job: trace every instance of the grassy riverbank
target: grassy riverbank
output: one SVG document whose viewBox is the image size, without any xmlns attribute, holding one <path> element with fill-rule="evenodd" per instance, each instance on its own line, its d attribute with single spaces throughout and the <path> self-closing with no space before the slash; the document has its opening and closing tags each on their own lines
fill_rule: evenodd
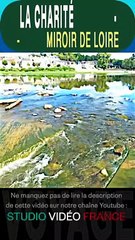
<svg viewBox="0 0 135 240">
<path fill-rule="evenodd" d="M 88 74 L 105 75 L 135 75 L 135 71 L 131 71 L 122 69 L 112 69 L 114 70 L 108 69 L 107 70 L 95 69 L 91 70 L 87 69 L 78 70 L 78 71 L 73 68 L 67 67 L 52 67 L 54 68 L 49 68 L 43 69 L 45 68 L 40 68 L 16 69 L 0 69 L 0 75 L 3 76 L 27 76 L 42 76 L 40 77 L 47 75 L 56 75 L 54 76 L 61 75 L 66 75 L 81 74 L 83 73 Z"/>
<path fill-rule="evenodd" d="M 60 75 L 66 74 L 70 75 L 75 74 L 75 69 L 73 68 L 68 67 L 64 66 L 63 67 L 59 67 L 45 68 L 41 68 L 37 67 L 33 68 L 26 68 L 28 69 L 24 68 L 18 69 L 19 68 L 5 69 L 0 69 L 0 75 L 5 76 L 9 75 L 12 76 L 10 75 L 17 76 L 34 76 L 32 75 L 37 76 L 51 75 L 53 74 Z"/>
<path fill-rule="evenodd" d="M 135 147 L 135 142 L 134 138 L 131 138 L 130 147 L 129 155 L 128 156 L 121 166 L 116 175 L 112 180 L 108 187 L 109 188 L 116 188 L 114 187 L 121 188 L 133 188 L 134 186 L 135 169 L 135 152 L 134 145 Z"/>
</svg>

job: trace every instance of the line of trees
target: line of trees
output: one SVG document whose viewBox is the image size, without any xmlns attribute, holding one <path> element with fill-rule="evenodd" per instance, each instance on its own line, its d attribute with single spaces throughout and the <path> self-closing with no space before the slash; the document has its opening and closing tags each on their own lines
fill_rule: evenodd
<svg viewBox="0 0 135 240">
<path fill-rule="evenodd" d="M 135 70 L 135 54 L 132 54 L 132 56 L 130 58 L 122 60 L 120 59 L 113 59 L 111 58 L 111 54 L 107 53 L 97 53 L 99 54 L 88 56 L 90 55 L 84 55 L 80 53 L 60 53 L 56 55 L 62 60 L 69 61 L 81 62 L 83 61 L 87 62 L 88 61 L 95 61 L 96 67 L 99 68 L 104 69 L 104 70 L 108 68 L 115 68 L 131 70 Z"/>
<path fill-rule="evenodd" d="M 77 61 L 75 62 L 82 61 L 93 61 L 97 60 L 97 55 L 91 55 L 93 56 L 86 55 L 79 53 L 57 53 L 59 54 L 55 54 L 61 59 L 59 60 L 72 61 Z"/>
<path fill-rule="evenodd" d="M 128 59 L 124 59 L 122 62 L 122 68 L 124 68 L 130 70 L 135 70 L 135 54 L 132 54 L 132 57 Z"/>
</svg>

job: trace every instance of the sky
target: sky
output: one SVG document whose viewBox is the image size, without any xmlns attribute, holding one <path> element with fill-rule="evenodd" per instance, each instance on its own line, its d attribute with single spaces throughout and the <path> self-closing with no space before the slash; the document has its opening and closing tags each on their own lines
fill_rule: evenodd
<svg viewBox="0 0 135 240">
<path fill-rule="evenodd" d="M 111 54 L 111 58 L 119 59 L 124 60 L 122 59 L 130 58 L 133 53 L 109 53 Z M 98 53 L 82 53 L 85 54 L 91 55 L 95 55 Z"/>
<path fill-rule="evenodd" d="M 132 54 L 133 53 L 111 53 L 111 58 L 119 59 L 124 60 L 122 59 L 130 58 Z"/>
</svg>

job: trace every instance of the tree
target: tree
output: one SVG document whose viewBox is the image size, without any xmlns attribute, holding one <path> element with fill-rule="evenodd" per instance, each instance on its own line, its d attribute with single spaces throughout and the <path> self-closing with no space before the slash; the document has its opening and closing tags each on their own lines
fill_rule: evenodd
<svg viewBox="0 0 135 240">
<path fill-rule="evenodd" d="M 135 59 L 135 54 L 132 54 L 131 58 L 134 59 Z"/>
<path fill-rule="evenodd" d="M 112 59 L 112 62 L 113 66 L 117 68 L 121 68 L 122 66 L 122 60 L 118 59 Z"/>
<path fill-rule="evenodd" d="M 135 69 L 135 60 L 132 56 L 131 58 L 123 60 L 122 64 L 122 68 L 129 70 L 131 70 Z"/>
<path fill-rule="evenodd" d="M 72 61 L 78 62 L 79 60 L 80 62 L 83 61 L 93 61 L 97 60 L 97 55 L 91 55 L 93 56 L 85 55 L 84 55 L 80 53 L 60 53 L 56 55 L 61 59 L 59 60 Z"/>
<path fill-rule="evenodd" d="M 4 66 L 7 66 L 8 64 L 7 60 L 3 60 L 2 63 Z"/>
<path fill-rule="evenodd" d="M 15 60 L 12 60 L 11 63 L 12 66 L 15 66 L 16 64 Z"/>
<path fill-rule="evenodd" d="M 97 65 L 98 67 L 103 69 L 104 71 L 107 67 L 108 68 L 110 61 L 110 57 L 111 55 L 107 53 L 99 53 L 97 56 Z"/>
</svg>

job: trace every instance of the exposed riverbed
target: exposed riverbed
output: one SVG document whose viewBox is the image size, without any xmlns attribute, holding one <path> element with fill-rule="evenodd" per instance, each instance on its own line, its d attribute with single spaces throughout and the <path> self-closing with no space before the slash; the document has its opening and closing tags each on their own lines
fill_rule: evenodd
<svg viewBox="0 0 135 240">
<path fill-rule="evenodd" d="M 135 154 L 134 150 L 135 142 L 135 76 L 115 76 L 111 77 L 107 76 L 77 75 L 71 78 L 69 77 L 50 77 L 50 80 L 46 77 L 38 79 L 33 77 L 29 79 L 26 77 L 0 77 L 0 100 L 22 98 L 22 103 L 9 111 L 5 111 L 5 105 L 0 105 L 0 187 L 100 187 L 113 186 L 118 187 L 121 180 L 122 187 L 134 187 L 135 169 L 134 159 Z M 67 110 L 61 112 L 61 118 L 55 117 L 54 110 L 62 106 Z M 50 104 L 54 107 L 49 110 L 42 107 L 46 104 Z M 124 173 L 120 174 L 123 168 L 123 164 L 125 164 Z M 126 162 L 130 157 L 130 167 Z M 115 180 L 119 174 L 118 184 Z"/>
</svg>

